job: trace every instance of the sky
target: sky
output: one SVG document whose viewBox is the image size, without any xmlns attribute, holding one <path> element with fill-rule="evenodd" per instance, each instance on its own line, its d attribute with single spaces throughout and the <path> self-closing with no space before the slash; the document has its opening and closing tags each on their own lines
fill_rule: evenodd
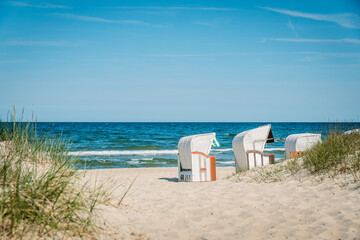
<svg viewBox="0 0 360 240">
<path fill-rule="evenodd" d="M 18 114 L 24 109 L 24 120 L 59 122 L 160 122 L 265 122 L 360 121 L 360 0 L 246 1 L 151 1 L 139 0 L 105 1 L 59 0 L 37 1 L 33 0 L 15 1 L 0 0 L 0 119 L 6 122 L 15 104 Z"/>
</svg>

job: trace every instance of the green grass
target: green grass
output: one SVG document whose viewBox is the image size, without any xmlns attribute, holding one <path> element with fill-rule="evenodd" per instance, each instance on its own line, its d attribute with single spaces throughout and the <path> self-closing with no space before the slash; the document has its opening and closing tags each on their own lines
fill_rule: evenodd
<svg viewBox="0 0 360 240">
<path fill-rule="evenodd" d="M 312 174 L 320 175 L 325 174 L 331 177 L 344 173 L 348 173 L 352 175 L 355 181 L 360 181 L 360 133 L 356 132 L 348 134 L 345 134 L 335 130 L 334 129 L 326 138 L 323 142 L 316 145 L 309 150 L 304 152 L 303 157 L 303 167 L 309 171 Z"/>
<path fill-rule="evenodd" d="M 0 232 L 0 237 L 11 238 L 29 238 L 62 236 L 83 237 L 94 232 L 98 229 L 93 218 L 93 212 L 97 205 L 109 200 L 109 195 L 102 185 L 94 188 L 80 179 L 80 175 L 73 165 L 73 161 L 68 154 L 70 143 L 59 138 L 38 134 L 33 124 L 18 123 L 14 122 L 0 123 Z"/>
</svg>

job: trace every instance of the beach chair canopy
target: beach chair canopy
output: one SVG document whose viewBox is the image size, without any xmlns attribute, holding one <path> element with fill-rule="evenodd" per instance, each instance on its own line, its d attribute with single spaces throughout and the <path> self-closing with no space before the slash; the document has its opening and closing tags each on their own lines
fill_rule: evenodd
<svg viewBox="0 0 360 240">
<path fill-rule="evenodd" d="M 240 133 L 235 136 L 232 142 L 233 149 L 235 156 L 236 169 L 248 169 L 247 154 L 247 150 L 256 150 L 262 152 L 266 143 L 274 142 L 273 134 L 271 130 L 271 125 L 270 124 L 262 126 Z"/>
<path fill-rule="evenodd" d="M 314 145 L 319 142 L 321 142 L 321 134 L 306 133 L 303 133 L 299 134 L 293 134 L 288 136 L 285 141 L 285 158 L 287 159 L 291 157 L 291 152 L 301 152 L 306 150 L 310 148 Z"/>
<path fill-rule="evenodd" d="M 216 134 L 214 133 L 208 133 L 206 134 L 202 134 L 189 136 L 181 138 L 178 144 L 178 148 L 179 160 L 183 169 L 191 169 L 192 167 L 192 152 L 201 152 L 207 155 L 209 155 L 212 146 L 214 145 L 218 145 L 218 143 L 216 139 Z"/>
<path fill-rule="evenodd" d="M 360 133 L 360 129 L 351 129 L 353 130 L 346 131 L 345 134 L 359 133 Z"/>
</svg>

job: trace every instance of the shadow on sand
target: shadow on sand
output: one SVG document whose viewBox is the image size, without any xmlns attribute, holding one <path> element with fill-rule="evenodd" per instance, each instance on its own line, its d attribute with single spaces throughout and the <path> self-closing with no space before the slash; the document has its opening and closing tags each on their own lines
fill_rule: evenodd
<svg viewBox="0 0 360 240">
<path fill-rule="evenodd" d="M 179 178 L 158 178 L 161 180 L 166 180 L 170 182 L 179 182 L 178 179 Z"/>
</svg>

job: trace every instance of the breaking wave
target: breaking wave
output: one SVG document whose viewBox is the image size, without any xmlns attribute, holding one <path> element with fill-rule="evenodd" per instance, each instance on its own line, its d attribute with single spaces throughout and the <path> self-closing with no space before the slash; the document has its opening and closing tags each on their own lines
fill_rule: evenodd
<svg viewBox="0 0 360 240">
<path fill-rule="evenodd" d="M 228 148 L 220 149 L 215 148 L 210 150 L 212 151 L 210 152 L 229 152 L 234 150 L 232 148 Z"/>
<path fill-rule="evenodd" d="M 129 155 L 140 155 L 144 156 L 161 155 L 176 155 L 178 152 L 178 150 L 128 150 L 120 151 L 114 150 L 112 151 L 82 151 L 70 152 L 69 155 L 74 156 L 102 156 Z"/>
<path fill-rule="evenodd" d="M 285 148 L 266 148 L 263 150 L 269 152 L 276 151 L 280 151 L 284 152 L 285 150 Z"/>
</svg>

